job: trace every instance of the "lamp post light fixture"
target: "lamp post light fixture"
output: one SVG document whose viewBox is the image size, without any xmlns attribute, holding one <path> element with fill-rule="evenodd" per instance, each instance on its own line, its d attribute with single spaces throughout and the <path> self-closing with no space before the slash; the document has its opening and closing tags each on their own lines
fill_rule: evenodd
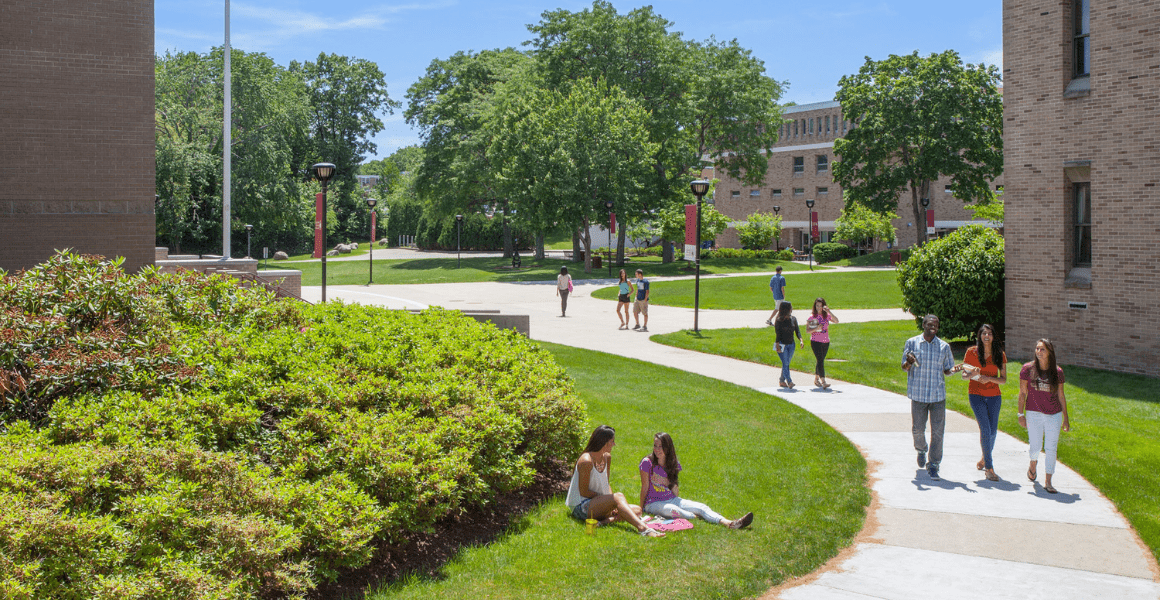
<svg viewBox="0 0 1160 600">
<path fill-rule="evenodd" d="M 244 224 L 247 234 L 247 251 L 246 258 L 251 258 L 251 232 L 253 228 L 253 224 Z"/>
<path fill-rule="evenodd" d="M 455 217 L 457 224 L 457 269 L 461 267 L 461 236 L 462 224 L 464 217 L 462 214 L 457 214 Z"/>
<path fill-rule="evenodd" d="M 779 230 L 778 235 L 775 239 L 776 245 L 776 250 L 780 252 L 780 227 Z M 781 208 L 779 205 L 773 205 L 773 209 L 775 213 L 775 216 L 778 216 Z"/>
<path fill-rule="evenodd" d="M 926 220 L 926 210 L 930 203 L 930 198 L 925 196 L 920 199 L 920 203 L 924 210 L 924 219 L 923 226 L 919 229 L 922 233 L 922 238 L 924 243 L 928 240 L 929 236 L 927 232 L 925 218 Z"/>
<path fill-rule="evenodd" d="M 701 233 L 701 222 L 702 202 L 703 196 L 707 193 L 710 186 L 710 182 L 705 180 L 696 180 L 691 182 L 690 188 L 697 200 L 697 216 L 695 245 L 695 287 L 694 310 L 694 332 L 699 332 L 699 289 L 700 267 Z"/>
<path fill-rule="evenodd" d="M 611 200 L 606 200 L 605 205 L 608 212 L 609 219 L 608 236 L 608 250 L 606 254 L 608 265 L 608 273 L 610 279 L 612 274 L 611 251 L 611 240 L 612 218 L 612 211 L 615 203 Z"/>
<path fill-rule="evenodd" d="M 813 246 L 815 245 L 816 241 L 813 235 L 813 213 L 812 209 L 815 204 L 815 199 L 810 198 L 805 201 L 808 209 L 810 209 L 808 223 L 809 221 L 810 235 L 810 246 L 809 253 L 810 269 L 812 272 L 813 268 L 812 256 L 813 254 Z"/>
<path fill-rule="evenodd" d="M 323 197 L 322 224 L 322 243 L 321 270 L 322 287 L 321 296 L 322 303 L 326 301 L 326 287 L 327 283 L 326 260 L 326 250 L 327 212 L 327 189 L 329 180 L 334 176 L 336 168 L 334 164 L 330 163 L 318 163 L 311 166 L 311 171 L 321 184 Z"/>
<path fill-rule="evenodd" d="M 369 211 L 372 215 L 371 222 L 371 232 L 369 246 L 369 275 L 368 286 L 373 284 L 373 250 L 375 239 L 375 220 L 373 216 L 378 200 L 373 198 L 368 198 L 366 201 Z"/>
</svg>

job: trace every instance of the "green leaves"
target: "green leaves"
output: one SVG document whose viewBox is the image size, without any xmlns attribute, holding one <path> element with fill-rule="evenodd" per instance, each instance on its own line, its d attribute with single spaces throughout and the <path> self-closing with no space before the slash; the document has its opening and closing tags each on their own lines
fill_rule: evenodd
<svg viewBox="0 0 1160 600">
<path fill-rule="evenodd" d="M 780 216 L 765 212 L 756 212 L 748 216 L 746 223 L 737 227 L 738 235 L 743 248 L 759 250 L 768 248 L 774 239 L 780 236 L 782 220 Z"/>
</svg>

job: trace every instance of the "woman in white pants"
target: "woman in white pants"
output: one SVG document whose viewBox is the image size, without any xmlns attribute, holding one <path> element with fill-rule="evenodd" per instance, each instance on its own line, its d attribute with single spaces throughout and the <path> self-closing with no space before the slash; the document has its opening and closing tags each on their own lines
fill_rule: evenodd
<svg viewBox="0 0 1160 600">
<path fill-rule="evenodd" d="M 1071 431 L 1064 388 L 1064 373 L 1057 363 L 1053 344 L 1046 338 L 1037 341 L 1035 349 L 1035 360 L 1024 365 L 1020 374 L 1020 390 L 1018 404 L 1018 423 L 1028 430 L 1030 462 L 1027 477 L 1034 482 L 1037 476 L 1037 465 L 1041 447 L 1046 455 L 1044 489 L 1049 493 L 1058 493 L 1052 485 L 1060 431 Z"/>
<path fill-rule="evenodd" d="M 653 453 L 641 460 L 640 464 L 641 480 L 640 504 L 647 513 L 668 518 L 681 518 L 692 520 L 699 517 L 711 523 L 723 525 L 731 529 L 743 529 L 749 526 L 753 520 L 752 511 L 736 520 L 726 519 L 704 504 L 679 497 L 678 479 L 681 467 L 676 455 L 675 447 L 669 434 L 661 432 L 654 435 Z"/>
</svg>

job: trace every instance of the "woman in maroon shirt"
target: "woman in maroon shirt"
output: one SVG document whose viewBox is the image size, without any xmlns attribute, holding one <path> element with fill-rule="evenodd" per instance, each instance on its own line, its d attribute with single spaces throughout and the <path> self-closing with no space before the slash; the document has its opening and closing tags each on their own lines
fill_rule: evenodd
<svg viewBox="0 0 1160 600">
<path fill-rule="evenodd" d="M 1064 373 L 1057 365 L 1054 347 L 1047 338 L 1036 341 L 1035 360 L 1024 365 L 1020 374 L 1020 391 L 1018 405 L 1018 423 L 1028 430 L 1030 463 L 1027 475 L 1030 481 L 1036 481 L 1036 471 L 1041 445 L 1046 455 L 1044 489 L 1049 493 L 1058 493 L 1052 485 L 1052 476 L 1054 472 L 1060 431 L 1070 431 L 1070 426 L 1064 389 Z"/>
</svg>

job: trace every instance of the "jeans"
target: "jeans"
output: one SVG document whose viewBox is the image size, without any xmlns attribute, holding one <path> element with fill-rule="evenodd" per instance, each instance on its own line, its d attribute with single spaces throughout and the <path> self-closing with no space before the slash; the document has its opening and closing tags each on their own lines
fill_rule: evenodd
<svg viewBox="0 0 1160 600">
<path fill-rule="evenodd" d="M 568 296 L 570 292 L 566 290 L 558 290 L 561 300 L 561 307 L 562 315 L 566 314 Z"/>
<path fill-rule="evenodd" d="M 782 365 L 781 379 L 788 383 L 792 383 L 790 372 L 790 364 L 795 351 L 795 345 L 791 343 L 783 346 L 783 350 L 778 352 Z"/>
<path fill-rule="evenodd" d="M 912 431 L 915 451 L 927 452 L 928 466 L 932 465 L 937 468 L 941 461 L 943 453 L 943 442 L 945 422 L 946 401 L 928 403 L 912 401 Z M 929 449 L 925 435 L 928 416 L 930 421 L 931 432 Z"/>
<path fill-rule="evenodd" d="M 1041 446 L 1046 456 L 1045 473 L 1054 474 L 1057 450 L 1062 424 L 1063 413 L 1047 414 L 1034 411 L 1026 411 L 1025 415 L 1029 439 L 1029 460 L 1038 462 Z"/>
<path fill-rule="evenodd" d="M 677 497 L 669 500 L 649 503 L 644 508 L 644 512 L 668 518 L 681 518 L 692 520 L 699 516 L 706 521 L 715 524 L 723 520 L 723 516 L 715 512 L 705 504 Z"/>
<path fill-rule="evenodd" d="M 992 455 L 997 435 L 997 427 L 1002 401 L 1001 395 L 991 396 L 985 396 L 974 394 L 969 394 L 969 401 L 980 429 L 980 442 L 986 469 L 993 469 Z"/>
<path fill-rule="evenodd" d="M 811 347 L 816 359 L 815 374 L 824 379 L 825 377 L 825 367 L 824 363 L 830 344 L 829 342 L 823 342 L 811 341 Z"/>
</svg>

